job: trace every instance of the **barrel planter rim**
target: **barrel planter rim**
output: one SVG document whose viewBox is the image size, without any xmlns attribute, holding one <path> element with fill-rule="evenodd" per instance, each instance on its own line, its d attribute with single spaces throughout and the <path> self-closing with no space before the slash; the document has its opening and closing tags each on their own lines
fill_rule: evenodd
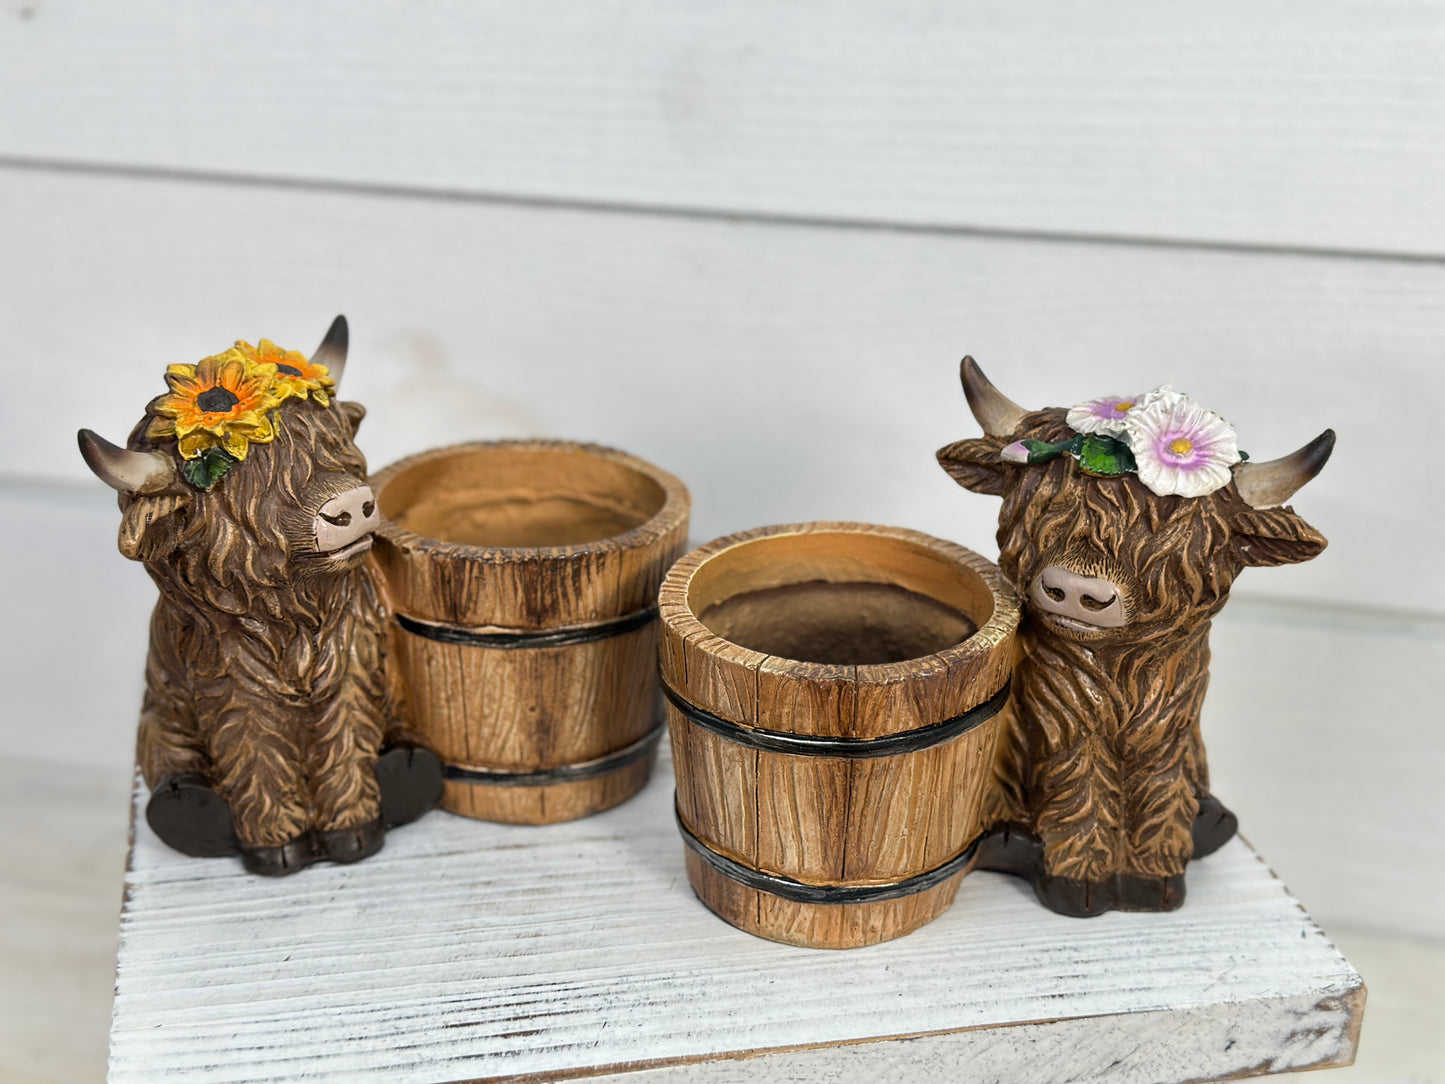
<svg viewBox="0 0 1445 1084">
<path fill-rule="evenodd" d="M 739 664 L 756 666 L 773 659 L 821 677 L 855 671 L 861 680 L 882 681 L 912 675 L 921 660 L 938 659 L 951 663 L 985 653 L 1000 639 L 1015 634 L 1021 618 L 1021 602 L 1015 588 L 994 562 L 961 545 L 909 528 L 848 521 L 813 521 L 760 527 L 727 535 L 688 552 L 668 571 L 658 595 L 663 621 L 682 638 L 714 638 L 728 645 L 730 659 Z M 961 565 L 981 578 L 994 598 L 993 611 L 968 638 L 935 652 L 896 662 L 861 664 L 826 664 L 793 659 L 747 648 L 713 632 L 692 609 L 688 596 L 693 578 L 708 562 L 743 545 L 774 538 L 823 534 L 867 534 L 913 544 Z M 709 653 L 706 643 L 699 643 L 697 648 Z"/>
<path fill-rule="evenodd" d="M 378 500 L 385 486 L 408 471 L 434 461 L 469 453 L 503 450 L 576 453 L 594 456 L 626 467 L 656 483 L 664 493 L 664 504 L 652 516 L 625 532 L 590 541 L 560 546 L 484 546 L 436 539 L 401 526 L 383 512 L 377 534 L 389 544 L 406 552 L 425 551 L 458 559 L 492 563 L 565 560 L 570 557 L 595 554 L 599 548 L 638 549 L 653 544 L 688 519 L 691 503 L 689 491 L 679 478 L 645 460 L 607 445 L 556 439 L 522 438 L 464 442 L 427 450 L 398 460 L 371 475 L 369 481 Z"/>
</svg>

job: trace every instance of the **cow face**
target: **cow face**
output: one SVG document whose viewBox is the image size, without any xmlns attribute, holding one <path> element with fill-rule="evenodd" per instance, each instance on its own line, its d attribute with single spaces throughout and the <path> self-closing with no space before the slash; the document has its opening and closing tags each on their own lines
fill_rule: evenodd
<svg viewBox="0 0 1445 1084">
<path fill-rule="evenodd" d="M 240 574 L 263 586 L 327 576 L 352 570 L 362 563 L 380 519 L 354 435 L 365 412 L 361 405 L 312 396 L 288 398 L 272 408 L 266 422 L 269 440 L 250 443 L 244 460 L 226 464 L 225 474 L 204 488 L 188 473 L 177 440 L 154 437 L 159 399 L 152 403 L 123 450 L 86 429 L 79 433 L 80 450 L 94 473 L 119 493 L 123 516 L 119 546 L 126 557 L 150 563 L 171 559 L 183 566 L 183 579 L 193 584 L 204 578 L 226 585 Z M 331 383 L 338 382 L 345 363 L 347 327 L 339 316 L 308 366 L 326 365 Z M 196 396 L 201 408 L 225 408 L 237 395 L 216 391 Z"/>
<path fill-rule="evenodd" d="M 1271 463 L 1235 465 L 1229 484 L 1204 496 L 1158 495 L 1133 472 L 1103 477 L 1088 473 L 1068 454 L 1040 463 L 1019 463 L 1004 455 L 1004 449 L 1026 439 L 1054 445 L 1075 437 L 1062 409 L 1028 411 L 999 394 L 971 359 L 964 359 L 964 390 L 986 437 L 955 442 L 937 452 L 941 466 L 966 489 L 1003 497 L 998 536 L 1001 569 L 1021 588 L 1033 626 L 1059 638 L 1087 642 L 1132 642 L 1170 635 L 1210 617 L 1223 606 L 1235 576 L 1246 566 L 1301 562 L 1322 551 L 1326 540 L 1291 510 L 1279 506 L 1325 465 L 1335 440 L 1330 430 L 1293 455 Z"/>
</svg>

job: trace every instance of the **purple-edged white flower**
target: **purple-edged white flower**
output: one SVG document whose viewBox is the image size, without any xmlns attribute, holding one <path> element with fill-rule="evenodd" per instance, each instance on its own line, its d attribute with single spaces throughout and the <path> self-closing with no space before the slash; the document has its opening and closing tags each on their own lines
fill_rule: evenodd
<svg viewBox="0 0 1445 1084">
<path fill-rule="evenodd" d="M 1205 496 L 1227 485 L 1232 477 L 1231 466 L 1240 461 L 1236 431 L 1225 419 L 1165 385 L 1142 399 L 1139 405 L 1128 413 L 1126 437 L 1136 461 L 1139 479 L 1156 495 Z"/>
<path fill-rule="evenodd" d="M 1029 450 L 1023 441 L 1016 441 L 1001 449 L 1000 456 L 1006 462 L 1017 464 L 1027 464 L 1029 460 Z"/>
<path fill-rule="evenodd" d="M 1067 413 L 1066 422 L 1077 432 L 1087 434 L 1099 433 L 1114 436 L 1122 435 L 1125 430 L 1129 413 L 1137 407 L 1142 397 L 1103 396 L 1072 407 Z"/>
</svg>

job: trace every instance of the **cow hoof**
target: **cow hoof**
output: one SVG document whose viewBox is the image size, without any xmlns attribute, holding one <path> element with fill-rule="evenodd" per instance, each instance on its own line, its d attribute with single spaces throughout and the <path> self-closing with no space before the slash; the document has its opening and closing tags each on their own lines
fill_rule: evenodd
<svg viewBox="0 0 1445 1084">
<path fill-rule="evenodd" d="M 243 845 L 239 848 L 243 865 L 250 872 L 258 875 L 276 877 L 292 874 L 310 865 L 319 857 L 314 834 L 309 831 L 282 845 L 253 847 Z"/>
<path fill-rule="evenodd" d="M 441 762 L 433 752 L 420 746 L 398 745 L 389 748 L 380 755 L 374 768 L 380 791 L 381 818 L 387 828 L 409 823 L 437 805 L 442 797 L 443 781 Z"/>
<path fill-rule="evenodd" d="M 1192 827 L 1193 857 L 1197 859 L 1215 852 L 1237 833 L 1238 818 L 1212 795 L 1204 795 L 1199 802 L 1199 809 Z"/>
<path fill-rule="evenodd" d="M 1036 896 L 1045 906 L 1057 913 L 1072 917 L 1093 917 L 1117 907 L 1115 887 L 1112 881 L 1096 882 L 1073 878 L 1052 876 L 1040 869 L 1033 882 Z"/>
<path fill-rule="evenodd" d="M 1122 911 L 1145 912 L 1160 912 L 1176 910 L 1185 900 L 1185 878 L 1183 873 L 1164 877 L 1142 877 L 1120 873 L 1117 878 L 1117 908 Z"/>
<path fill-rule="evenodd" d="M 316 833 L 319 848 L 325 858 L 341 863 L 355 862 L 376 853 L 383 847 L 385 828 L 382 818 L 378 817 L 371 821 L 354 827 L 322 831 Z"/>
<path fill-rule="evenodd" d="M 1043 862 L 1042 843 L 1036 835 L 1019 825 L 999 821 L 980 839 L 975 868 L 1007 873 L 1032 880 Z"/>
<path fill-rule="evenodd" d="M 235 853 L 237 846 L 232 812 L 227 802 L 211 788 L 206 777 L 198 773 L 185 773 L 166 777 L 155 787 L 146 807 L 146 821 L 158 837 L 171 848 L 192 857 L 219 857 Z"/>
</svg>

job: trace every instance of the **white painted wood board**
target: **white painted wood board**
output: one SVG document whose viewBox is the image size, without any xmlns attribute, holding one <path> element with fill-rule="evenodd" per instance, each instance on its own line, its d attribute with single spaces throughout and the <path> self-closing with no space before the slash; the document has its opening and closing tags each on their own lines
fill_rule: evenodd
<svg viewBox="0 0 1445 1084">
<path fill-rule="evenodd" d="M 777 522 L 838 518 L 913 526 L 992 555 L 998 501 L 960 490 L 935 464 L 936 448 L 978 431 L 958 388 L 957 359 L 971 352 L 1011 397 L 1034 407 L 1174 383 L 1231 419 L 1256 459 L 1287 453 L 1331 425 L 1341 436 L 1335 459 L 1293 502 L 1332 542 L 1323 557 L 1303 566 L 1245 571 L 1238 592 L 1445 612 L 1445 579 L 1434 570 L 1445 517 L 1435 459 L 1415 450 L 1435 432 L 1445 393 L 1445 266 L 746 223 L 0 169 L 0 375 L 0 470 L 13 476 L 94 482 L 74 447 L 80 425 L 122 440 L 172 361 L 193 361 L 246 336 L 311 350 L 335 312 L 352 318 L 352 359 L 344 391 L 371 409 L 359 441 L 375 467 L 440 443 L 535 434 L 600 441 L 640 455 L 679 475 L 694 493 L 694 540 Z"/>
<path fill-rule="evenodd" d="M 649 1070 L 641 1079 L 731 1081 L 766 1078 L 918 1080 L 967 1066 L 972 1080 L 1186 1080 L 1346 1063 L 1352 1058 L 1363 1009 L 1363 982 L 1251 849 L 1238 840 L 1191 869 L 1187 906 L 1172 914 L 1069 919 L 1046 912 L 1021 881 L 990 873 L 967 877 L 952 911 L 898 942 L 843 952 L 797 949 L 754 938 L 716 920 L 690 893 L 672 815 L 671 763 L 665 758 L 643 794 L 604 815 L 546 828 L 491 825 L 439 813 L 390 834 L 381 854 L 353 867 L 315 867 L 281 882 L 247 877 L 233 859 L 191 860 L 165 849 L 144 826 L 140 803 L 123 908 L 109 1079 L 115 1083 L 177 1077 L 195 1081 L 540 1079 Z"/>
<path fill-rule="evenodd" d="M 192 5 L 170 0 L 114 5 L 95 0 L 7 0 L 0 15 L 0 156 L 541 199 L 941 226 L 1445 255 L 1445 7 L 1439 0 L 1386 4 L 1349 0 L 1278 0 L 1197 5 L 1131 0 L 1105 5 L 899 2 L 885 5 L 649 2 L 510 2 L 292 5 L 273 0 Z"/>
</svg>

